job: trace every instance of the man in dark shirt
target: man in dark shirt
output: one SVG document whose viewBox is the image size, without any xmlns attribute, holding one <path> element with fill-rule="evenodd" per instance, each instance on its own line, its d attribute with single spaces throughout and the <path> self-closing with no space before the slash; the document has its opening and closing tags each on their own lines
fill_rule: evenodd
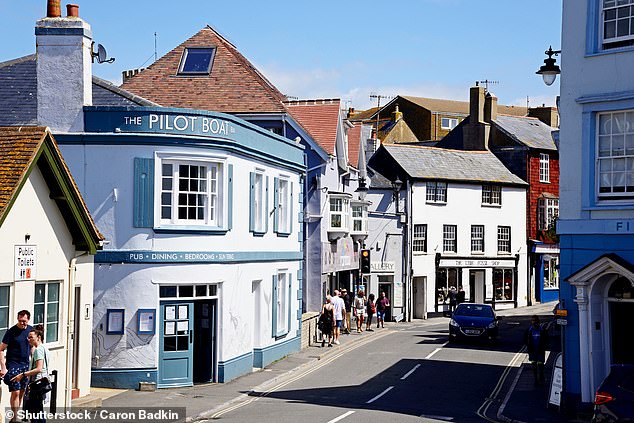
<svg viewBox="0 0 634 423">
<path fill-rule="evenodd" d="M 349 294 L 345 288 L 341 289 L 342 298 L 344 301 L 344 303 L 346 311 L 346 315 L 344 318 L 345 325 L 344 332 L 346 334 L 350 334 L 351 316 L 351 305 L 352 303 L 350 294 Z"/>
<path fill-rule="evenodd" d="M 28 378 L 23 377 L 20 381 L 11 381 L 15 376 L 29 370 L 29 366 L 30 346 L 28 340 L 28 335 L 32 328 L 29 324 L 30 316 L 30 312 L 26 310 L 18 311 L 17 324 L 7 330 L 0 344 L 0 376 L 8 386 L 11 394 L 10 403 L 13 412 L 13 416 L 16 416 L 22 402 L 28 382 Z M 17 417 L 11 420 L 16 421 Z"/>
</svg>

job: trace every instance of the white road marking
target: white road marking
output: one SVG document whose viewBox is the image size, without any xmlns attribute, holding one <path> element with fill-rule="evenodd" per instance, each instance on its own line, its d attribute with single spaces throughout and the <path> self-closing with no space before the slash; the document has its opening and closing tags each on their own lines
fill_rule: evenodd
<svg viewBox="0 0 634 423">
<path fill-rule="evenodd" d="M 376 396 L 365 403 L 369 404 L 375 401 L 384 395 L 392 389 L 394 388 L 394 386 L 390 386 L 381 393 Z"/>
<path fill-rule="evenodd" d="M 349 411 L 336 418 L 331 420 L 328 422 L 326 423 L 335 423 L 356 412 L 354 411 Z"/>
<path fill-rule="evenodd" d="M 407 373 L 403 376 L 402 375 L 401 380 L 404 380 L 409 376 L 419 367 L 420 367 L 420 364 L 417 364 Z"/>
<path fill-rule="evenodd" d="M 447 344 L 443 344 L 440 348 L 436 348 L 434 351 L 427 355 L 424 359 L 429 359 L 434 356 L 437 352 L 441 351 L 442 347 L 443 347 Z"/>
</svg>

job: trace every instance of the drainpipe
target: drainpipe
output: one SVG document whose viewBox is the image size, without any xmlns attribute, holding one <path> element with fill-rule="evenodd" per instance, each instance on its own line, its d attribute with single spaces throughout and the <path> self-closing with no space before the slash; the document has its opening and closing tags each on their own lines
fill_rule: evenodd
<svg viewBox="0 0 634 423">
<path fill-rule="evenodd" d="M 72 355 L 74 343 L 70 336 L 74 336 L 73 330 L 74 324 L 74 305 L 77 300 L 73 301 L 73 297 L 75 282 L 76 263 L 78 258 L 88 254 L 88 252 L 82 252 L 82 253 L 72 258 L 69 264 L 68 290 L 66 339 L 67 344 L 66 353 L 65 396 L 65 407 L 69 408 L 71 406 L 72 396 L 72 374 L 74 369 L 72 367 Z"/>
</svg>

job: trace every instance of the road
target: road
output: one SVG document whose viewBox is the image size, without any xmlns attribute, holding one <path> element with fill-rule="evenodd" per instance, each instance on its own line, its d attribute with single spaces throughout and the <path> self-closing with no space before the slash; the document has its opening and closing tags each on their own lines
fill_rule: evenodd
<svg viewBox="0 0 634 423">
<path fill-rule="evenodd" d="M 260 423 L 300 422 L 304 423 L 419 422 L 482 422 L 485 417 L 494 415 L 505 395 L 501 390 L 501 383 L 511 366 L 518 366 L 522 359 L 521 335 L 528 322 L 528 316 L 508 316 L 501 322 L 500 341 L 493 344 L 447 344 L 448 319 L 435 324 L 416 322 L 399 330 L 378 329 L 370 336 L 348 348 L 341 345 L 341 351 L 327 357 L 314 366 L 251 395 L 246 399 L 216 413 L 212 418 L 230 422 L 256 421 Z"/>
</svg>

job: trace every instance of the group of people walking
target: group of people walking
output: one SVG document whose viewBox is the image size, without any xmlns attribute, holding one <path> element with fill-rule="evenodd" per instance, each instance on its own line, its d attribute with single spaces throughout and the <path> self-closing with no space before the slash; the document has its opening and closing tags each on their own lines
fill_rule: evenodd
<svg viewBox="0 0 634 423">
<path fill-rule="evenodd" d="M 351 321 L 353 317 L 356 323 L 356 330 L 358 334 L 365 330 L 373 332 L 372 325 L 373 318 L 376 313 L 377 319 L 376 328 L 384 327 L 385 314 L 390 306 L 389 300 L 384 292 L 381 292 L 379 298 L 375 300 L 374 294 L 370 293 L 366 299 L 364 290 L 359 290 L 354 298 L 349 295 L 346 289 L 340 290 L 335 290 L 333 295 L 327 295 L 325 304 L 323 305 L 318 322 L 318 326 L 322 334 L 322 339 L 321 344 L 323 348 L 327 342 L 329 347 L 340 344 L 339 338 L 342 331 L 347 334 L 351 334 Z"/>
<path fill-rule="evenodd" d="M 28 412 L 32 423 L 45 422 L 43 407 L 44 402 L 48 402 L 50 398 L 50 383 L 48 379 L 48 372 L 49 366 L 48 351 L 43 343 L 44 337 L 43 325 L 30 326 L 29 321 L 31 316 L 29 310 L 20 310 L 17 316 L 17 323 L 6 331 L 0 344 L 0 377 L 9 388 L 12 422 L 19 422 L 19 408 L 24 403 L 24 411 Z M 44 388 L 42 383 L 35 383 L 46 377 L 46 381 L 49 386 Z"/>
</svg>

